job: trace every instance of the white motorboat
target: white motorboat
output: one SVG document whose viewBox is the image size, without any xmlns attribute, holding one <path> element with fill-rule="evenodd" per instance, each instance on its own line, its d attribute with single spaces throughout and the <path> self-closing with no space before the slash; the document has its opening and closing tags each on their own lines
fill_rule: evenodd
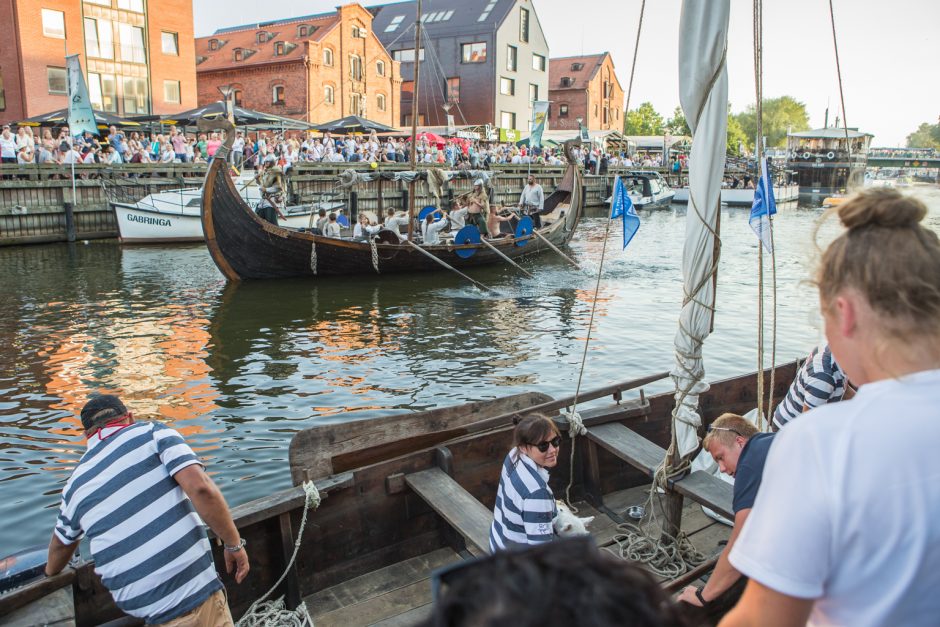
<svg viewBox="0 0 940 627">
<path fill-rule="evenodd" d="M 650 209 L 669 208 L 675 195 L 675 191 L 670 187 L 664 178 L 654 171 L 632 171 L 619 175 L 627 187 L 632 204 L 637 210 Z M 612 198 L 607 198 L 606 203 L 610 203 Z"/>
<path fill-rule="evenodd" d="M 722 187 L 721 192 L 721 203 L 729 205 L 744 205 L 749 206 L 753 204 L 754 194 L 754 189 Z M 774 198 L 777 203 L 783 203 L 798 200 L 799 196 L 799 185 L 794 183 L 786 185 L 774 185 Z M 675 189 L 675 196 L 673 201 L 677 203 L 688 203 L 689 194 L 687 186 Z"/>
<path fill-rule="evenodd" d="M 202 193 L 201 188 L 190 188 L 153 193 L 134 203 L 110 202 L 116 213 L 120 240 L 127 243 L 156 243 L 200 241 L 204 239 L 200 214 Z M 326 209 L 327 213 L 343 209 L 344 205 L 342 201 L 337 200 L 305 205 L 289 206 L 283 210 L 287 220 L 281 220 L 279 225 L 291 228 L 310 228 L 316 220 L 316 214 L 320 208 Z M 248 185 L 241 188 L 240 194 L 249 205 L 254 206 L 261 200 L 258 185 Z"/>
</svg>

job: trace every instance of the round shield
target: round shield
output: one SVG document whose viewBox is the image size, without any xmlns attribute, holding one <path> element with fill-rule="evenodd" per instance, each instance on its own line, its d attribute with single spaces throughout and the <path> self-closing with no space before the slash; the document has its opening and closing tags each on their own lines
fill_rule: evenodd
<svg viewBox="0 0 940 627">
<path fill-rule="evenodd" d="M 338 216 L 337 214 L 337 223 L 341 225 L 342 227 L 347 228 L 349 227 L 349 222 L 348 218 L 344 215 L 343 214 L 339 214 Z"/>
<path fill-rule="evenodd" d="M 479 229 L 474 225 L 466 225 L 455 234 L 454 243 L 458 245 L 471 244 L 481 244 L 481 235 Z M 458 256 L 465 259 L 473 256 L 476 252 L 475 248 L 459 249 L 454 251 Z"/>
<path fill-rule="evenodd" d="M 525 216 L 520 219 L 515 232 L 515 236 L 517 239 L 524 238 L 533 232 L 533 222 L 530 216 Z M 527 239 L 522 239 L 521 241 L 517 241 L 515 244 L 520 247 L 526 245 L 529 240 Z"/>
<path fill-rule="evenodd" d="M 427 215 L 439 211 L 436 207 L 429 205 L 422 208 L 419 213 L 418 216 L 419 221 L 422 221 L 426 219 Z"/>
</svg>

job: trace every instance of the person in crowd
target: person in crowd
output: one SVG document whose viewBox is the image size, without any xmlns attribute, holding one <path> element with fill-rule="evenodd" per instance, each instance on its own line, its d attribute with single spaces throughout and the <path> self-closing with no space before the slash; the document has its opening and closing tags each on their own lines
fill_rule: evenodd
<svg viewBox="0 0 940 627">
<path fill-rule="evenodd" d="M 453 207 L 449 214 L 450 226 L 453 231 L 457 231 L 461 229 L 465 226 L 468 213 L 468 207 L 461 203 L 460 198 L 455 198 L 453 202 Z"/>
<path fill-rule="evenodd" d="M 36 156 L 36 162 L 39 164 L 56 164 L 56 159 L 54 153 L 50 151 L 45 142 L 40 142 L 38 145 L 38 152 Z"/>
<path fill-rule="evenodd" d="M 222 144 L 219 133 L 214 132 L 211 133 L 207 142 L 206 143 L 206 148 L 207 160 L 211 162 L 216 152 Z"/>
<path fill-rule="evenodd" d="M 358 220 L 354 228 L 353 234 L 353 238 L 358 240 L 367 241 L 381 230 L 380 226 L 371 224 L 369 216 L 364 213 L 360 213 Z"/>
<path fill-rule="evenodd" d="M 327 237 L 336 238 L 341 238 L 341 227 L 337 221 L 337 217 L 335 213 L 329 213 L 328 220 L 323 230 L 323 235 Z"/>
<path fill-rule="evenodd" d="M 703 607 L 727 592 L 741 580 L 741 576 L 728 561 L 728 556 L 751 511 L 761 483 L 764 465 L 774 437 L 774 433 L 760 433 L 755 426 L 742 416 L 726 413 L 715 420 L 709 427 L 702 445 L 715 461 L 721 472 L 734 477 L 732 508 L 734 515 L 734 526 L 730 537 L 708 582 L 703 587 L 687 586 L 678 597 L 680 601 Z"/>
<path fill-rule="evenodd" d="M 440 234 L 449 224 L 446 213 L 436 220 L 433 212 L 427 215 L 425 219 L 421 224 L 422 240 L 425 245 L 438 245 L 441 241 Z"/>
<path fill-rule="evenodd" d="M 59 155 L 58 163 L 63 164 L 77 164 L 81 163 L 82 159 L 81 155 L 77 151 L 74 146 L 66 142 L 62 142 L 59 147 L 60 157 Z"/>
<path fill-rule="evenodd" d="M 236 136 L 233 142 L 230 158 L 231 163 L 237 168 L 241 168 L 244 156 L 245 140 L 242 131 L 236 131 Z"/>
<path fill-rule="evenodd" d="M 406 212 L 396 212 L 393 208 L 388 208 L 386 214 L 384 228 L 392 231 L 398 235 L 403 236 L 401 232 L 402 226 L 407 228 L 408 222 L 408 216 Z"/>
<path fill-rule="evenodd" d="M 112 124 L 109 128 L 108 140 L 113 152 L 120 160 L 118 163 L 124 162 L 124 153 L 122 145 L 124 141 L 124 135 L 118 131 L 117 127 Z"/>
<path fill-rule="evenodd" d="M 165 141 L 162 145 L 160 153 L 160 163 L 173 163 L 176 158 L 175 149 L 170 141 Z"/>
<path fill-rule="evenodd" d="M 267 221 L 275 226 L 279 225 L 278 218 L 286 219 L 279 207 L 281 203 L 281 193 L 279 188 L 275 186 L 272 188 L 264 188 L 262 191 L 262 197 L 255 209 L 255 213 L 262 219 Z"/>
<path fill-rule="evenodd" d="M 550 469 L 557 464 L 559 451 L 562 440 L 559 430 L 552 420 L 541 414 L 531 414 L 518 421 L 513 432 L 513 447 L 507 455 L 502 467 L 490 535 L 490 547 L 492 551 L 506 549 L 516 546 L 549 542 L 555 539 L 552 521 L 557 514 L 555 499 L 548 483 Z"/>
<path fill-rule="evenodd" d="M 9 124 L 4 124 L 0 133 L 0 162 L 7 164 L 13 164 L 17 163 L 17 149 L 18 151 L 16 136 L 12 134 Z"/>
<path fill-rule="evenodd" d="M 83 537 L 88 537 L 96 572 L 110 592 L 119 609 L 150 624 L 164 623 L 185 616 L 191 625 L 232 625 L 232 620 L 203 525 L 207 524 L 222 542 L 227 572 L 235 571 L 235 582 L 242 583 L 250 569 L 247 552 L 221 492 L 204 470 L 202 463 L 178 432 L 157 422 L 138 422 L 117 396 L 100 394 L 87 401 L 80 414 L 88 449 L 63 487 L 59 514 L 50 542 L 45 574 L 52 577 L 65 567 Z"/>
<path fill-rule="evenodd" d="M 489 214 L 489 199 L 482 179 L 476 179 L 473 183 L 473 189 L 466 197 L 468 210 L 467 223 L 475 225 L 484 236 L 488 234 L 487 225 L 487 221 Z"/>
<path fill-rule="evenodd" d="M 815 407 L 828 403 L 850 399 L 854 394 L 854 390 L 833 357 L 828 344 L 823 344 L 812 351 L 799 370 L 786 395 L 776 408 L 773 417 L 773 427 L 778 430 L 791 420 Z"/>
<path fill-rule="evenodd" d="M 207 160 L 208 155 L 207 152 L 207 135 L 204 133 L 199 133 L 197 139 L 195 146 L 196 153 L 203 161 Z"/>
<path fill-rule="evenodd" d="M 178 131 L 177 126 L 171 126 L 169 142 L 171 143 L 174 155 L 174 159 L 181 163 L 187 163 L 186 144 L 186 138 L 184 134 Z"/>
<path fill-rule="evenodd" d="M 430 617 L 420 625 L 424 627 L 475 627 L 480 626 L 547 627 L 568 627 L 576 625 L 590 625 L 594 627 L 685 627 L 692 624 L 677 605 L 671 602 L 657 582 L 649 573 L 636 565 L 598 549 L 591 538 L 575 537 L 513 551 L 501 551 L 477 560 L 465 560 L 438 570 L 432 576 L 433 604 Z"/>
<path fill-rule="evenodd" d="M 834 240 L 822 255 L 816 277 L 827 338 L 834 358 L 858 390 L 853 400 L 820 406 L 776 433 L 754 508 L 729 555 L 731 565 L 750 579 L 739 603 L 720 624 L 725 627 L 762 624 L 787 625 L 822 624 L 863 626 L 934 625 L 940 613 L 940 568 L 940 481 L 935 446 L 940 437 L 937 407 L 940 402 L 940 239 L 935 231 L 920 224 L 928 212 L 923 202 L 883 187 L 860 193 L 838 207 L 837 213 L 846 231 Z"/>
<path fill-rule="evenodd" d="M 327 225 L 329 221 L 327 213 L 325 209 L 321 208 L 318 211 L 318 217 L 316 223 L 316 228 L 320 234 L 325 234 L 325 230 Z"/>
</svg>

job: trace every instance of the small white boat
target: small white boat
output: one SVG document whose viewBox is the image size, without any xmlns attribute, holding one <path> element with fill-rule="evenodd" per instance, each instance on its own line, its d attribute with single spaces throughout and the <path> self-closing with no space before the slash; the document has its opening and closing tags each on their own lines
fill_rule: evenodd
<svg viewBox="0 0 940 627">
<path fill-rule="evenodd" d="M 203 241 L 204 237 L 200 215 L 202 191 L 199 187 L 154 193 L 134 203 L 110 202 L 116 213 L 120 241 L 127 243 L 155 243 Z M 322 206 L 328 213 L 345 207 L 343 201 L 328 201 L 309 205 L 288 206 L 283 212 L 287 219 L 280 221 L 280 226 L 291 228 L 310 228 L 316 220 L 316 214 Z M 260 191 L 256 185 L 248 185 L 241 189 L 240 194 L 249 205 L 254 206 L 260 201 Z"/>
<path fill-rule="evenodd" d="M 749 206 L 753 204 L 754 194 L 754 189 L 734 188 L 721 188 L 721 203 L 729 205 L 744 205 Z M 798 200 L 799 196 L 799 185 L 794 183 L 787 185 L 774 185 L 774 198 L 777 203 L 788 202 Z M 688 187 L 683 187 L 675 189 L 675 196 L 673 201 L 679 203 L 688 203 Z"/>
<path fill-rule="evenodd" d="M 619 175 L 627 187 L 629 197 L 634 207 L 638 210 L 647 209 L 669 208 L 676 193 L 668 184 L 665 179 L 656 172 L 640 171 L 635 171 Z M 610 204 L 612 198 L 607 198 L 606 203 Z"/>
</svg>

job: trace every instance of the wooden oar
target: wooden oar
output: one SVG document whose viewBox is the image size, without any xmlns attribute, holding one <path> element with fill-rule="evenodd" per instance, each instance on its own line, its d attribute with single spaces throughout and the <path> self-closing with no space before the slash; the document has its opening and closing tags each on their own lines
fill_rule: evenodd
<svg viewBox="0 0 940 627">
<path fill-rule="evenodd" d="M 458 270 L 411 241 L 405 238 L 404 242 L 416 250 L 425 255 L 439 264 L 457 274 L 468 281 L 469 281 L 482 290 L 490 292 L 491 289 L 468 276 Z"/>
<path fill-rule="evenodd" d="M 527 271 L 498 249 L 484 238 L 481 238 L 481 242 L 498 255 L 511 265 L 513 266 L 530 278 L 534 278 L 532 274 Z"/>
<path fill-rule="evenodd" d="M 510 426 L 514 417 L 521 416 L 535 412 L 549 413 L 565 408 L 575 401 L 574 395 L 564 398 L 534 405 L 524 409 L 506 413 L 456 428 L 426 433 L 334 456 L 331 459 L 333 472 L 341 472 L 358 468 L 384 460 L 389 459 L 473 433 Z M 585 402 L 639 387 L 669 377 L 668 371 L 627 381 L 591 391 L 579 394 L 578 401 Z"/>
<path fill-rule="evenodd" d="M 570 263 L 576 268 L 580 270 L 581 269 L 578 263 L 576 262 L 564 253 L 551 242 L 536 230 L 533 230 L 533 234 L 539 238 L 547 245 L 558 254 L 563 258 Z"/>
</svg>

